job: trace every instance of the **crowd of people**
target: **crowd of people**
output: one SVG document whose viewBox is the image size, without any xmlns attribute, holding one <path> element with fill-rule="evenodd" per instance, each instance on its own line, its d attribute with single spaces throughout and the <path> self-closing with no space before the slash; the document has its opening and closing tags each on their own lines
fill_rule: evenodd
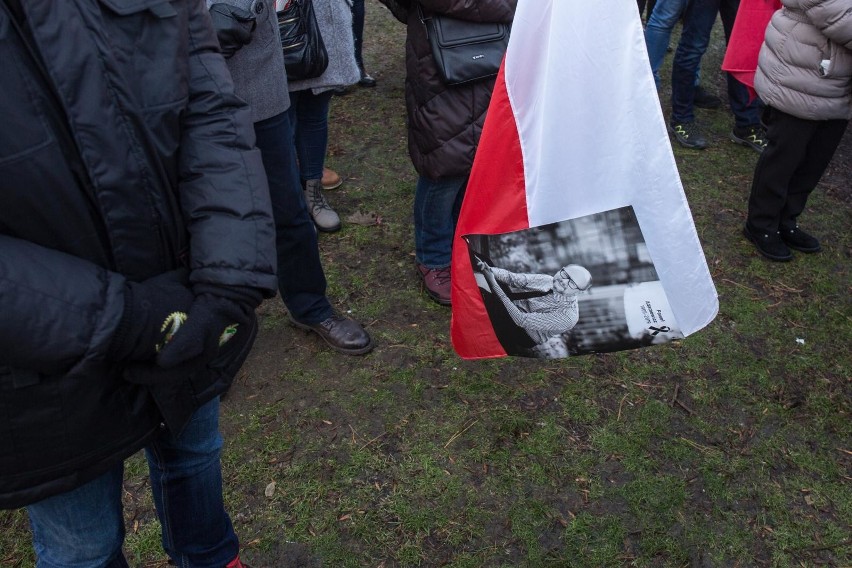
<svg viewBox="0 0 852 568">
<path fill-rule="evenodd" d="M 363 325 L 339 312 L 328 299 L 316 231 L 340 231 L 342 221 L 323 193 L 344 180 L 325 166 L 331 98 L 349 85 L 376 86 L 363 61 L 364 0 L 314 0 L 315 12 L 329 56 L 329 67 L 318 77 L 288 82 L 284 72 L 276 10 L 295 0 L 195 0 L 184 2 L 47 1 L 0 0 L 0 51 L 4 59 L 0 96 L 5 122 L 0 137 L 0 304 L 5 324 L 0 330 L 0 508 L 27 507 L 39 567 L 126 567 L 121 500 L 124 459 L 144 448 L 165 551 L 176 566 L 240 568 L 239 543 L 222 499 L 218 402 L 248 354 L 257 331 L 255 307 L 278 292 L 294 326 L 314 333 L 340 354 L 365 355 L 375 344 Z M 729 106 L 735 118 L 730 139 L 760 153 L 749 197 L 745 235 L 769 260 L 790 261 L 791 251 L 819 252 L 820 242 L 797 226 L 808 197 L 822 176 L 852 116 L 852 11 L 847 0 L 782 0 L 766 32 L 753 85 L 757 98 L 733 76 L 727 78 Z M 415 268 L 428 296 L 443 305 L 450 305 L 450 262 L 455 223 L 489 103 L 493 78 L 450 87 L 439 76 L 420 15 L 409 0 L 382 0 L 406 24 L 406 91 L 409 154 L 418 176 L 413 198 Z M 694 150 L 708 146 L 693 112 L 696 105 L 720 105 L 699 88 L 699 67 L 718 13 L 728 39 L 740 4 L 737 0 L 656 0 L 637 6 L 648 11 L 646 37 L 651 68 L 657 77 L 675 25 L 683 24 L 673 63 L 670 129 L 676 142 Z M 506 311 L 539 343 L 571 329 L 578 319 L 577 296 L 591 286 L 591 276 L 583 266 L 567 265 L 555 275 L 519 275 L 483 264 L 480 269 Z M 465 20 L 511 23 L 517 0 L 420 0 L 421 9 Z M 543 297 L 521 301 L 507 297 L 499 282 L 525 287 Z"/>
</svg>

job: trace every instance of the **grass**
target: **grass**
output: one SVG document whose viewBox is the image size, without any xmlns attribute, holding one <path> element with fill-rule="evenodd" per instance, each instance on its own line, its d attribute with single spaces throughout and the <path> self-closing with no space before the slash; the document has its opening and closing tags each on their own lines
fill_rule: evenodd
<svg viewBox="0 0 852 568">
<path fill-rule="evenodd" d="M 255 351 L 223 404 L 225 497 L 248 561 L 256 567 L 302 566 L 353 567 L 607 567 L 852 566 L 852 455 L 850 327 L 850 143 L 808 204 L 807 227 L 824 238 L 825 251 L 782 265 L 766 262 L 739 235 L 756 154 L 726 140 L 732 120 L 727 110 L 698 112 L 712 144 L 704 153 L 674 148 L 699 235 L 720 297 L 720 314 L 708 328 L 678 343 L 634 351 L 555 361 L 505 360 L 461 361 L 449 344 L 449 311 L 426 299 L 414 274 L 411 208 L 415 176 L 407 157 L 403 106 L 403 30 L 375 0 L 368 0 L 367 67 L 380 84 L 333 100 L 328 164 L 342 173 L 347 183 L 327 195 L 344 219 L 358 211 L 379 215 L 378 226 L 347 225 L 341 233 L 321 235 L 320 245 L 333 303 L 367 324 L 378 345 L 371 355 L 356 359 L 331 353 L 317 338 L 288 326 L 283 306 L 275 299 L 261 307 L 262 329 Z M 128 460 L 126 478 L 127 554 L 133 566 L 166 567 L 142 456 Z M 30 567 L 34 564 L 24 512 L 0 512 L 0 566 Z M 717 71 L 723 43 L 718 38 L 703 62 L 704 86 L 724 95 L 724 81 Z M 293 558 L 291 541 L 305 545 L 300 561 Z"/>
</svg>

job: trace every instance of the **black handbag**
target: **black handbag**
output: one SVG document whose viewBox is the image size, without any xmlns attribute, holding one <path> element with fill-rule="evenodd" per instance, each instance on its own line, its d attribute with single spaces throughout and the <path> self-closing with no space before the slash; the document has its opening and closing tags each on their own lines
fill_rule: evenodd
<svg viewBox="0 0 852 568">
<path fill-rule="evenodd" d="M 422 8 L 418 3 L 420 18 L 426 28 L 432 54 L 441 77 L 447 85 L 457 85 L 496 76 L 507 48 L 510 34 L 510 24 L 466 21 L 439 14 L 424 15 Z"/>
<path fill-rule="evenodd" d="M 323 74 L 328 65 L 329 59 L 317 22 L 313 7 L 312 0 L 289 0 L 282 11 L 277 12 L 277 16 L 286 73 L 289 81 L 316 78 Z"/>
</svg>

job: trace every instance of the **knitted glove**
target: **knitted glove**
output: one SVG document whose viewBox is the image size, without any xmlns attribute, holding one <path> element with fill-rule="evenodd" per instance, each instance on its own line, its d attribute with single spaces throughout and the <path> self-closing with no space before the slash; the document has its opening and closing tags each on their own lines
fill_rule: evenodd
<svg viewBox="0 0 852 568">
<path fill-rule="evenodd" d="M 159 350 L 179 328 L 194 301 L 195 296 L 189 288 L 182 283 L 186 281 L 187 273 L 184 269 L 162 274 L 140 283 L 126 282 L 124 294 L 124 312 L 111 342 L 108 356 L 115 361 L 138 361 L 153 360 Z"/>
<path fill-rule="evenodd" d="M 249 11 L 223 3 L 218 3 L 211 6 L 210 10 L 213 26 L 216 32 L 222 54 L 227 59 L 231 57 L 240 49 L 251 42 L 253 32 L 256 26 L 256 16 Z"/>
<path fill-rule="evenodd" d="M 197 284 L 193 288 L 196 294 L 195 300 L 188 312 L 186 321 L 160 351 L 157 357 L 157 363 L 160 368 L 171 369 L 179 367 L 190 372 L 205 366 L 217 356 L 220 347 L 234 335 L 239 325 L 250 325 L 254 309 L 260 304 L 262 297 L 260 292 L 252 288 L 219 286 L 208 284 Z"/>
</svg>

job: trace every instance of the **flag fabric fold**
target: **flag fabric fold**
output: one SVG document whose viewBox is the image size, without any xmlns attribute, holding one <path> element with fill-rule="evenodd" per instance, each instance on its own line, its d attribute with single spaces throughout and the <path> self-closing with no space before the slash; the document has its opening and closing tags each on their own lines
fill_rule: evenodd
<svg viewBox="0 0 852 568">
<path fill-rule="evenodd" d="M 633 0 L 575 3 L 552 0 L 519 0 L 507 53 L 496 84 L 458 222 L 452 260 L 452 342 L 462 358 L 499 357 L 511 352 L 495 318 L 494 301 L 507 295 L 487 285 L 473 262 L 493 262 L 495 268 L 554 274 L 565 264 L 583 264 L 591 273 L 595 287 L 579 296 L 579 332 L 552 333 L 558 346 L 548 346 L 549 353 L 571 354 L 650 344 L 665 336 L 664 312 L 646 302 L 633 308 L 625 291 L 647 281 L 659 282 L 670 318 L 676 318 L 678 332 L 688 336 L 710 323 L 718 311 L 717 297 L 678 174 L 648 61 L 640 20 Z M 651 330 L 631 344 L 628 318 L 645 317 Z M 605 332 L 596 331 L 589 314 L 605 322 Z M 594 344 L 595 335 L 619 338 L 606 344 Z"/>
<path fill-rule="evenodd" d="M 722 70 L 729 72 L 738 80 L 749 88 L 754 97 L 754 78 L 758 61 L 759 52 L 765 37 L 765 31 L 774 12 L 781 8 L 781 0 L 741 0 L 737 15 L 722 65 Z"/>
</svg>

